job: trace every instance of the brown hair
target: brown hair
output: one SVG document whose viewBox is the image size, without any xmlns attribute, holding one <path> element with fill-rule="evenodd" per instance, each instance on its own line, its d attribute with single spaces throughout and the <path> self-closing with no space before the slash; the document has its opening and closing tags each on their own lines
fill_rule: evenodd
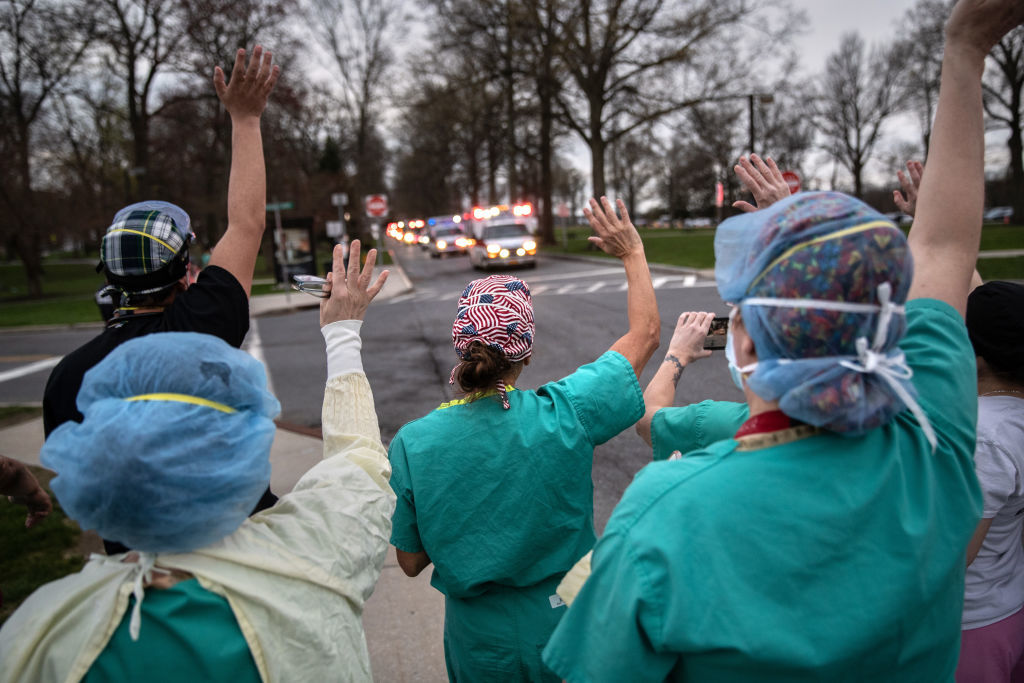
<svg viewBox="0 0 1024 683">
<path fill-rule="evenodd" d="M 478 341 L 474 341 L 469 345 L 464 357 L 454 371 L 454 380 L 463 392 L 467 394 L 478 393 L 494 389 L 498 380 L 508 375 L 509 370 L 524 361 L 510 362 L 502 351 L 488 346 Z"/>
</svg>

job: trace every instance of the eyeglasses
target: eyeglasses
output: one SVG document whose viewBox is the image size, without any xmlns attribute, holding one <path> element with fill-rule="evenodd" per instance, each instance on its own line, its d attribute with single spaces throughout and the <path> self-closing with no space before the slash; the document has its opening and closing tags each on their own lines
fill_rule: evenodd
<svg viewBox="0 0 1024 683">
<path fill-rule="evenodd" d="M 294 282 L 291 287 L 298 291 L 306 293 L 318 298 L 329 298 L 331 292 L 323 290 L 323 286 L 327 284 L 327 280 L 316 275 L 293 275 Z"/>
</svg>

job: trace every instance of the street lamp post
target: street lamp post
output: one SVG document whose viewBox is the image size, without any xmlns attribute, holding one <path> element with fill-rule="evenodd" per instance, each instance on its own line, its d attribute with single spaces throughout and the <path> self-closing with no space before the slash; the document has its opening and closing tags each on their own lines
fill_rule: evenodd
<svg viewBox="0 0 1024 683">
<path fill-rule="evenodd" d="M 755 96 L 763 104 L 771 104 L 774 100 L 772 93 L 751 93 L 746 96 L 748 100 L 749 126 L 749 150 L 751 154 L 755 154 L 755 117 L 754 102 Z"/>
</svg>

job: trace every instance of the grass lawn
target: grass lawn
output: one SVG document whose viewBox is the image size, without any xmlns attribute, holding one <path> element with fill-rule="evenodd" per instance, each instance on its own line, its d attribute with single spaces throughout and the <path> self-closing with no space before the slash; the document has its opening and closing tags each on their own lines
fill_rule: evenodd
<svg viewBox="0 0 1024 683">
<path fill-rule="evenodd" d="M 61 509 L 48 485 L 52 475 L 48 470 L 29 466 L 31 470 L 50 495 L 53 502 L 53 510 L 49 516 L 31 529 L 25 529 L 26 509 L 22 506 L 11 503 L 4 497 L 0 497 L 0 545 L 4 550 L 0 555 L 0 588 L 4 602 L 0 608 L 0 625 L 10 616 L 21 602 L 39 586 L 77 571 L 84 565 L 86 555 L 101 548 L 94 534 L 83 534 L 76 524 L 67 518 Z"/>
<path fill-rule="evenodd" d="M 715 229 L 693 229 L 679 230 L 657 229 L 640 229 L 648 261 L 654 263 L 699 268 L 710 268 L 714 266 L 713 247 Z M 981 250 L 1024 249 L 1024 226 L 1013 226 L 990 224 L 982 229 Z M 984 279 L 1024 279 L 1024 257 L 979 259 L 979 271 Z M 568 230 L 568 250 L 561 244 L 542 247 L 542 251 L 552 253 L 567 253 L 612 258 L 600 250 L 589 247 L 588 236 L 592 234 L 589 228 L 575 227 Z M 562 239 L 562 230 L 556 230 L 556 238 Z"/>
</svg>

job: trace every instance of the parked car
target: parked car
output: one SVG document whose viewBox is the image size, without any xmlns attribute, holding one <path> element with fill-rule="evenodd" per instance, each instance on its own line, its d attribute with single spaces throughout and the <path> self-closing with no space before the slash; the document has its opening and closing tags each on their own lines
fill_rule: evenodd
<svg viewBox="0 0 1024 683">
<path fill-rule="evenodd" d="M 1000 207 L 993 207 L 984 212 L 983 216 L 983 220 L 987 222 L 1002 222 L 1009 223 L 1013 218 L 1014 211 L 1013 207 L 1005 206 Z"/>
<path fill-rule="evenodd" d="M 492 222 L 488 221 L 473 225 L 475 241 L 470 247 L 470 261 L 475 268 L 484 269 L 496 266 L 524 265 L 530 267 L 536 267 L 536 257 L 537 243 L 525 225 L 514 222 Z"/>
</svg>

